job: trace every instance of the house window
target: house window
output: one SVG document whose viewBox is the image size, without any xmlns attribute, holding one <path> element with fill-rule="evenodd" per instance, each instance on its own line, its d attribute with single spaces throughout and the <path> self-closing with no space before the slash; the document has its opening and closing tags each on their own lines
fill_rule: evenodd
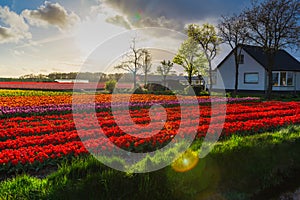
<svg viewBox="0 0 300 200">
<path fill-rule="evenodd" d="M 258 84 L 259 78 L 259 74 L 256 72 L 252 72 L 254 73 L 244 73 L 244 83 L 247 84 Z"/>
<path fill-rule="evenodd" d="M 273 86 L 278 86 L 279 76 L 280 73 L 272 73 L 272 80 Z"/>
<path fill-rule="evenodd" d="M 242 54 L 241 53 L 238 57 L 238 64 L 244 64 L 244 55 Z"/>
<path fill-rule="evenodd" d="M 294 84 L 294 73 L 292 72 L 273 72 L 272 75 L 273 82 L 273 86 L 293 86 Z"/>
<path fill-rule="evenodd" d="M 289 86 L 293 86 L 294 84 L 294 73 L 290 72 L 287 72 L 287 85 Z"/>
<path fill-rule="evenodd" d="M 287 84 L 286 79 L 287 81 L 286 77 L 287 73 L 285 72 L 281 72 L 280 75 L 280 85 L 283 86 L 287 86 Z"/>
</svg>

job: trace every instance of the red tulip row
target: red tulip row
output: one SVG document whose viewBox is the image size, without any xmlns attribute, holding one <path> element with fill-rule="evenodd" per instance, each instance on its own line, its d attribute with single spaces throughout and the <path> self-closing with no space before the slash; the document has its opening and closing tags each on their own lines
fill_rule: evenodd
<svg viewBox="0 0 300 200">
<path fill-rule="evenodd" d="M 23 164 L 30 163 L 34 163 L 35 161 L 42 162 L 46 161 L 48 159 L 56 159 L 63 156 L 84 154 L 88 153 L 82 144 L 78 139 L 78 135 L 73 131 L 71 135 L 66 132 L 46 136 L 43 140 L 39 138 L 23 140 L 23 144 L 27 142 L 27 145 L 20 147 L 19 144 L 13 144 L 6 147 L 11 149 L 4 149 L 0 153 L 0 164 L 6 164 L 10 162 L 11 164 L 15 165 L 19 163 Z M 212 132 L 207 134 L 214 134 L 213 131 L 223 126 L 223 134 L 227 135 L 238 132 L 250 131 L 255 132 L 272 128 L 300 122 L 300 115 L 294 115 L 296 116 L 279 117 L 257 120 L 250 120 L 242 122 L 226 123 L 224 125 L 218 124 L 212 125 Z M 111 142 L 122 148 L 129 149 L 136 148 L 141 146 L 149 148 L 154 145 L 162 146 L 171 140 L 176 133 L 174 132 L 168 132 L 167 129 L 152 137 L 144 139 L 137 139 L 133 136 L 125 135 L 119 137 L 113 136 L 109 138 Z M 94 133 L 87 131 L 90 135 L 86 135 L 88 139 L 83 141 L 88 149 L 94 152 L 105 150 L 113 150 L 113 145 L 107 143 L 107 139 L 101 136 L 94 129 Z M 208 125 L 198 127 L 199 137 L 205 135 L 208 128 Z M 193 133 L 193 127 L 185 127 L 183 131 L 188 135 Z M 2 149 L 5 144 L 1 144 Z"/>
<path fill-rule="evenodd" d="M 50 160 L 56 160 L 65 157 L 83 154 L 87 153 L 86 148 L 95 152 L 100 152 L 104 150 L 108 150 L 113 152 L 114 144 L 129 151 L 137 152 L 154 150 L 163 146 L 172 140 L 180 128 L 186 134 L 182 137 L 193 137 L 195 127 L 189 125 L 194 123 L 199 124 L 197 129 L 198 137 L 203 137 L 208 134 L 215 134 L 217 130 L 222 130 L 222 136 L 227 136 L 233 134 L 243 134 L 256 133 L 291 124 L 300 124 L 300 103 L 265 102 L 263 103 L 237 103 L 227 105 L 226 123 L 222 123 L 222 115 L 217 116 L 212 119 L 212 124 L 210 119 L 211 109 L 207 106 L 200 106 L 201 117 L 197 116 L 197 112 L 189 113 L 181 112 L 179 107 L 166 108 L 167 121 L 161 130 L 160 126 L 160 117 L 157 115 L 151 119 L 151 127 L 143 126 L 130 129 L 133 134 L 140 134 L 142 128 L 142 133 L 149 135 L 153 133 L 158 133 L 150 137 L 142 138 L 135 137 L 124 132 L 116 125 L 113 114 L 108 111 L 97 113 L 98 121 L 95 122 L 89 119 L 89 115 L 85 113 L 78 114 L 74 114 L 74 117 L 81 122 L 75 127 L 72 114 L 18 117 L 14 117 L 0 120 L 0 158 L 0 164 L 4 165 L 31 164 L 36 162 L 45 163 Z M 145 109 L 131 111 L 130 114 L 134 122 L 144 126 L 150 123 L 149 110 Z M 121 118 L 121 125 L 130 128 L 128 124 L 132 120 L 121 111 L 117 111 L 117 115 Z M 107 137 L 99 133 L 100 126 Z M 84 142 L 85 148 L 80 140 Z M 184 121 L 180 119 L 190 119 Z M 76 128 L 81 132 L 76 132 Z"/>
<path fill-rule="evenodd" d="M 14 165 L 21 164 L 23 165 L 28 164 L 33 164 L 36 162 L 42 163 L 50 159 L 57 159 L 68 156 L 73 155 L 77 156 L 78 155 L 87 153 L 87 151 L 82 144 L 82 142 L 78 141 L 74 141 L 72 142 L 68 142 L 64 144 L 56 145 L 51 144 L 42 146 L 37 146 L 39 145 L 34 146 L 24 147 L 17 149 L 6 149 L 1 151 L 0 156 L 0 165 L 5 165 L 10 164 Z"/>
<path fill-rule="evenodd" d="M 11 123 L 2 124 L 2 130 L 0 134 L 0 140 L 13 139 L 22 136 L 41 135 L 59 132 L 76 130 L 71 114 L 66 114 L 64 115 L 55 115 L 47 120 L 48 116 L 42 122 L 37 122 L 40 118 L 40 116 L 28 117 L 20 118 L 22 117 L 15 117 L 20 121 L 18 122 L 13 118 L 10 119 Z M 273 117 L 294 115 L 298 113 L 300 109 L 300 107 L 294 107 L 292 110 L 289 105 L 277 105 L 277 107 L 273 107 L 273 111 L 261 112 L 256 112 L 257 109 L 254 106 L 252 113 L 236 114 L 229 114 L 234 107 L 232 106 L 227 108 L 226 122 L 245 121 L 245 120 L 254 119 L 269 118 Z M 100 125 L 104 128 L 108 136 L 115 135 L 124 135 L 120 129 L 116 130 L 111 128 L 117 126 L 114 121 L 114 117 L 108 112 L 102 112 L 97 114 L 98 116 L 99 123 L 96 121 L 86 120 L 87 116 L 80 114 L 77 120 L 83 120 L 80 127 L 77 124 L 77 128 L 83 128 L 87 129 L 96 127 Z M 184 122 L 180 122 L 181 117 L 186 118 L 188 117 L 197 120 L 197 116 L 194 116 L 193 113 L 182 113 L 182 117 L 178 112 L 180 112 L 179 107 L 167 108 L 168 117 L 168 121 L 180 123 L 184 126 Z M 147 117 L 147 110 L 142 109 L 138 112 L 135 111 L 134 121 L 139 124 L 147 124 L 151 121 L 148 115 Z M 125 126 L 132 120 L 119 111 L 118 116 L 124 115 L 120 125 Z M 204 117 L 200 117 L 200 125 L 210 124 L 210 118 Z M 222 120 L 223 116 L 216 116 L 212 122 Z M 158 123 L 158 118 L 154 117 L 151 122 L 155 124 Z M 138 114 L 140 114 L 141 118 L 137 118 Z M 242 106 L 236 105 L 237 108 Z M 248 111 L 251 110 L 248 106 Z"/>
<path fill-rule="evenodd" d="M 59 115 L 54 118 L 48 120 L 46 119 L 39 122 L 35 121 L 41 117 L 39 116 L 31 117 L 31 121 L 20 120 L 20 117 L 17 117 L 20 121 L 9 122 L 5 124 L 2 124 L 2 130 L 0 134 L 0 140 L 12 139 L 17 138 L 22 136 L 26 136 L 50 134 L 58 132 L 71 131 L 75 130 L 75 126 L 71 114 L 66 114 L 64 115 Z M 290 116 L 299 113 L 300 107 L 294 107 L 294 109 L 288 109 L 281 106 L 271 111 L 246 113 L 240 114 L 226 114 L 226 122 L 245 121 L 251 119 L 256 119 Z M 75 115 L 78 121 L 83 121 L 76 128 L 83 128 L 87 129 L 94 128 L 100 125 L 104 128 L 108 136 L 117 135 L 122 135 L 126 134 L 119 129 L 116 130 L 111 127 L 117 127 L 117 126 L 111 113 L 107 112 L 98 113 L 99 124 L 97 121 L 85 120 L 89 117 L 84 114 Z M 180 122 L 180 120 L 186 118 L 198 120 L 194 113 L 182 113 L 182 116 L 181 116 L 179 107 L 167 108 L 168 118 L 167 122 L 176 122 L 177 126 L 181 123 L 181 126 L 189 126 L 184 121 Z M 144 114 L 148 111 L 144 109 L 140 110 L 141 118 L 137 117 L 137 112 L 132 120 L 138 124 L 147 124 L 150 122 L 150 118 Z M 123 117 L 120 125 L 125 126 L 129 123 L 131 119 L 120 112 L 117 116 Z M 200 117 L 199 125 L 205 125 L 210 124 L 210 118 L 206 117 Z M 154 125 L 159 123 L 159 119 L 156 115 L 151 121 Z M 214 117 L 213 122 L 222 120 L 223 116 Z M 149 130 L 158 132 L 160 130 L 153 130 Z M 231 113 L 229 108 L 227 113 Z M 26 116 L 25 119 L 30 120 Z M 136 132 L 133 128 L 132 132 Z M 139 131 L 141 130 L 137 129 L 135 130 Z"/>
</svg>

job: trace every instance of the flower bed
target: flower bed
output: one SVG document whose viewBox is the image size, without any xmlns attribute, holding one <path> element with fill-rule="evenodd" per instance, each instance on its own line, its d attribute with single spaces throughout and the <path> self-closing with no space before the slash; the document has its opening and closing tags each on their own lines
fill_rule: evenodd
<svg viewBox="0 0 300 200">
<path fill-rule="evenodd" d="M 115 145 L 128 151 L 137 152 L 147 152 L 163 147 L 173 139 L 181 127 L 187 136 L 192 136 L 194 127 L 190 126 L 191 122 L 199 124 L 197 128 L 197 138 L 202 138 L 208 134 L 213 134 L 218 128 L 223 127 L 221 138 L 235 134 L 246 135 L 274 129 L 283 126 L 300 123 L 300 103 L 296 102 L 285 103 L 281 102 L 260 102 L 256 99 L 248 98 L 234 99 L 198 97 L 200 108 L 200 117 L 196 113 L 183 113 L 174 96 L 135 95 L 131 96 L 131 104 L 130 119 L 121 109 L 116 111 L 121 120 L 121 124 L 116 124 L 110 106 L 111 95 L 96 95 L 97 121 L 91 121 L 88 114 L 92 105 L 87 103 L 86 96 L 82 97 L 82 112 L 72 114 L 71 95 L 30 96 L 6 97 L 0 97 L 1 110 L 0 127 L 0 171 L 23 169 L 39 168 L 51 164 L 76 156 L 89 154 L 87 149 L 97 152 L 105 150 L 114 151 Z M 154 102 L 164 104 L 167 115 L 167 119 L 162 129 L 160 126 L 161 122 L 159 116 L 149 117 L 149 108 Z M 225 123 L 219 123 L 223 117 L 217 114 L 213 123 L 211 123 L 211 108 L 209 103 L 217 101 L 216 109 L 225 102 L 229 102 L 226 112 Z M 119 126 L 128 126 L 132 120 L 143 128 L 143 134 L 158 133 L 152 136 L 144 138 L 136 137 L 135 134 L 141 134 L 140 129 L 130 128 L 131 135 L 125 133 Z M 192 106 L 189 97 L 185 97 L 185 106 Z M 74 117 L 82 122 L 75 126 Z M 120 108 L 125 107 L 124 103 L 120 102 Z M 181 121 L 187 117 L 190 121 Z M 104 134 L 99 134 L 100 127 Z M 80 130 L 80 137 L 76 131 Z M 108 138 L 111 143 L 106 143 Z M 151 122 L 151 127 L 147 125 Z"/>
</svg>

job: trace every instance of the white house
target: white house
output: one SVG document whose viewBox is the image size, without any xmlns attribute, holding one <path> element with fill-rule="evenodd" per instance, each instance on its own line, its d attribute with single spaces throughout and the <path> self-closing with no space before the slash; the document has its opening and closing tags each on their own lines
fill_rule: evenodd
<svg viewBox="0 0 300 200">
<path fill-rule="evenodd" d="M 238 91 L 258 91 L 263 92 L 267 90 L 268 82 L 268 76 L 266 71 L 267 63 L 267 57 L 262 48 L 256 46 L 244 45 L 236 48 L 242 48 L 239 67 L 238 84 Z M 273 91 L 300 91 L 300 62 L 284 50 L 279 50 L 275 57 L 275 64 L 272 70 L 273 86 Z M 215 79 L 213 82 L 213 89 L 225 89 L 226 91 L 230 91 L 234 90 L 235 82 L 235 65 L 233 49 L 218 66 L 215 71 L 219 73 L 215 73 Z"/>
</svg>

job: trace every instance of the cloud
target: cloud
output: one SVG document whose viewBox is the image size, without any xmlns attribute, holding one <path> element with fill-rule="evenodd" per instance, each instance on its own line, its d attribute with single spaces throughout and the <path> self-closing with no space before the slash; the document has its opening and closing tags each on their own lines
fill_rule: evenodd
<svg viewBox="0 0 300 200">
<path fill-rule="evenodd" d="M 139 27 L 137 28 L 150 27 L 161 27 L 176 30 L 180 31 L 183 30 L 184 26 L 184 24 L 178 21 L 168 19 L 164 16 L 163 16 L 156 18 L 148 17 L 142 18 L 138 20 L 132 22 L 134 26 Z"/>
<path fill-rule="evenodd" d="M 104 3 L 128 15 L 133 16 L 139 14 L 151 17 L 159 17 L 164 16 L 167 18 L 186 20 L 199 20 L 210 17 L 215 16 L 220 16 L 221 14 L 225 14 L 234 10 L 237 12 L 242 8 L 243 8 L 245 4 L 250 2 L 250 0 L 233 0 L 229 1 L 211 0 L 203 0 L 199 1 L 191 0 L 163 0 L 165 1 L 157 0 L 145 1 L 137 0 L 133 0 L 129 1 L 125 0 L 101 0 L 100 2 Z"/>
<path fill-rule="evenodd" d="M 23 39 L 30 39 L 32 35 L 29 31 L 29 26 L 25 22 L 24 18 L 16 13 L 10 10 L 7 6 L 3 7 L 0 6 L 0 19 L 4 26 L 0 26 L 0 43 L 5 43 L 12 42 L 16 43 Z"/>
<path fill-rule="evenodd" d="M 99 5 L 91 7 L 91 13 L 99 13 L 103 14 L 107 16 L 106 22 L 129 29 L 134 28 L 157 27 L 162 27 L 177 30 L 183 30 L 184 24 L 180 22 L 166 17 L 167 16 L 161 15 L 149 14 L 145 12 L 141 9 L 138 9 L 135 4 L 130 3 L 132 2 L 127 2 L 127 4 L 123 4 L 121 1 L 99 0 Z"/>
<path fill-rule="evenodd" d="M 110 17 L 106 19 L 106 22 L 120 26 L 121 26 L 127 29 L 131 29 L 131 25 L 129 23 L 123 16 L 119 15 L 115 15 L 114 17 Z"/>
<path fill-rule="evenodd" d="M 148 27 L 150 26 L 163 27 L 181 31 L 183 30 L 186 23 L 190 23 L 195 22 L 218 18 L 221 14 L 225 15 L 234 12 L 238 12 L 251 0 L 233 0 L 229 1 L 211 0 L 203 0 L 199 1 L 191 0 L 163 0 L 165 1 L 157 0 L 153 0 L 149 1 L 143 0 L 132 0 L 128 1 L 124 0 L 99 0 L 100 4 L 99 5 L 99 10 L 103 10 L 103 7 L 107 7 L 112 8 L 117 11 L 129 21 L 134 27 Z"/>
<path fill-rule="evenodd" d="M 7 39 L 14 36 L 13 35 L 12 33 L 11 35 L 10 29 L 5 27 L 0 27 L 0 41 L 3 40 Z"/>
<path fill-rule="evenodd" d="M 51 25 L 55 26 L 59 29 L 61 30 L 65 30 L 71 27 L 77 23 L 80 20 L 78 16 L 73 12 L 67 12 L 65 8 L 59 4 L 57 3 L 53 3 L 46 1 L 45 0 L 44 5 L 42 5 L 36 10 L 29 10 L 27 9 L 22 12 L 22 14 L 28 21 L 31 25 L 40 26 L 45 26 Z"/>
<path fill-rule="evenodd" d="M 138 13 L 134 15 L 125 14 L 118 11 L 114 10 L 110 7 L 106 5 L 102 4 L 98 7 L 92 7 L 92 12 L 94 13 L 96 12 L 101 13 L 107 16 L 109 17 L 105 20 L 105 21 L 112 24 L 123 27 L 127 29 L 137 28 L 154 27 L 160 27 L 167 28 L 180 31 L 184 29 L 184 24 L 179 21 L 174 20 L 172 19 L 168 19 L 164 16 L 153 17 L 151 16 L 142 16 Z"/>
<path fill-rule="evenodd" d="M 16 56 L 21 56 L 25 54 L 25 53 L 22 49 L 21 51 L 17 50 L 13 50 L 13 54 Z"/>
<path fill-rule="evenodd" d="M 43 73 L 47 73 L 48 71 L 48 69 L 41 69 L 40 72 Z"/>
</svg>

